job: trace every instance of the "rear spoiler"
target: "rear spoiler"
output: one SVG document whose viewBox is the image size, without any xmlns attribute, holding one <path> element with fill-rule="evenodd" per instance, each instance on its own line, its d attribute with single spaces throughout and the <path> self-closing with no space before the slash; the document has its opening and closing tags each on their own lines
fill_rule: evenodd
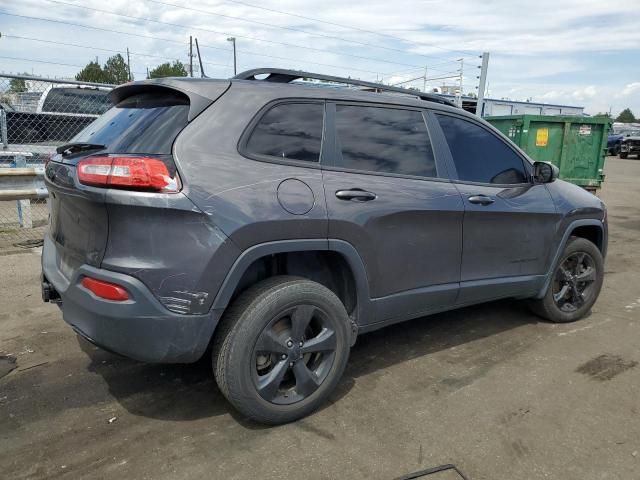
<svg viewBox="0 0 640 480">
<path fill-rule="evenodd" d="M 114 88 L 110 93 L 110 98 L 114 105 L 131 96 L 142 93 L 156 92 L 160 93 L 170 90 L 180 92 L 189 98 L 190 106 L 188 120 L 189 122 L 226 92 L 232 83 L 227 80 L 222 80 L 200 79 L 177 77 L 166 78 L 152 79 L 127 83 Z"/>
</svg>

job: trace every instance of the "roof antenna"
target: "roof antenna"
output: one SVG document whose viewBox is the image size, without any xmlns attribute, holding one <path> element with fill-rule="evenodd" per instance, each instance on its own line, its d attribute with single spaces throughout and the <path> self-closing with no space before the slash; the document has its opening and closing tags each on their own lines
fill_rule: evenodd
<svg viewBox="0 0 640 480">
<path fill-rule="evenodd" d="M 195 38 L 195 41 L 198 58 L 200 68 L 201 78 L 210 78 L 205 75 L 203 67 L 203 64 L 199 48 L 198 40 L 199 39 Z"/>
</svg>

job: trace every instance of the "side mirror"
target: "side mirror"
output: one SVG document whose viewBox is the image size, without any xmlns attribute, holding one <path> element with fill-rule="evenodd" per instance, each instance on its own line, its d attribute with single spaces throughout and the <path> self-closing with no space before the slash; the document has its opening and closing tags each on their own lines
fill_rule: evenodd
<svg viewBox="0 0 640 480">
<path fill-rule="evenodd" d="M 559 169 L 554 165 L 548 162 L 544 162 L 536 161 L 533 165 L 534 170 L 533 175 L 534 181 L 537 183 L 550 183 L 557 179 L 559 174 Z"/>
</svg>

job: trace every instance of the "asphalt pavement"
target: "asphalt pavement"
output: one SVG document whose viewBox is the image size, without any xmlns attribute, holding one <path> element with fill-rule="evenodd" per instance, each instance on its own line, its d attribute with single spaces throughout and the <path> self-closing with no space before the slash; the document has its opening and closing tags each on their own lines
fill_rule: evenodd
<svg viewBox="0 0 640 480">
<path fill-rule="evenodd" d="M 589 318 L 572 324 L 552 325 L 531 314 L 521 302 L 501 301 L 419 319 L 361 336 L 353 349 L 344 379 L 325 407 L 302 421 L 279 427 L 263 427 L 237 416 L 216 388 L 207 359 L 193 365 L 148 365 L 128 360 L 97 349 L 78 338 L 62 320 L 58 307 L 40 302 L 38 250 L 0 256 L 0 377 L 0 422 L 0 477 L 10 479 L 390 479 L 438 465 L 453 464 L 470 480 L 525 479 L 627 480 L 640 478 L 640 209 L 640 160 L 607 158 L 605 185 L 600 195 L 609 206 L 610 239 L 604 288 Z M 451 470 L 423 478 L 438 480 L 461 478 Z M 16 364 L 2 357 L 10 353 Z"/>
</svg>

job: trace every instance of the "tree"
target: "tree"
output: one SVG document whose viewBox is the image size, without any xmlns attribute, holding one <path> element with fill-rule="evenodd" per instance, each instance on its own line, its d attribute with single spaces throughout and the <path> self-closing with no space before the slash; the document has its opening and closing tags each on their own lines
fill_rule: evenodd
<svg viewBox="0 0 640 480">
<path fill-rule="evenodd" d="M 187 70 L 184 64 L 182 64 L 179 60 L 175 60 L 172 65 L 168 62 L 160 65 L 150 71 L 149 78 L 172 77 L 176 76 L 181 77 L 187 76 Z"/>
<path fill-rule="evenodd" d="M 116 54 L 107 60 L 103 68 L 103 72 L 107 83 L 116 84 L 121 84 L 130 81 L 129 70 L 128 66 L 121 54 Z"/>
<path fill-rule="evenodd" d="M 619 115 L 616 119 L 616 122 L 627 123 L 631 123 L 636 121 L 636 120 L 633 114 L 629 108 L 625 108 Z"/>
<path fill-rule="evenodd" d="M 105 73 L 101 67 L 97 62 L 90 62 L 75 76 L 76 80 L 81 81 L 100 83 L 108 83 L 106 77 Z"/>
<path fill-rule="evenodd" d="M 606 112 L 598 112 L 598 113 L 594 115 L 594 117 L 598 117 L 611 118 L 611 117 L 610 113 Z"/>
<path fill-rule="evenodd" d="M 27 91 L 27 87 L 26 83 L 24 79 L 11 79 L 9 86 L 9 92 L 12 93 L 16 93 L 25 92 Z"/>
</svg>

